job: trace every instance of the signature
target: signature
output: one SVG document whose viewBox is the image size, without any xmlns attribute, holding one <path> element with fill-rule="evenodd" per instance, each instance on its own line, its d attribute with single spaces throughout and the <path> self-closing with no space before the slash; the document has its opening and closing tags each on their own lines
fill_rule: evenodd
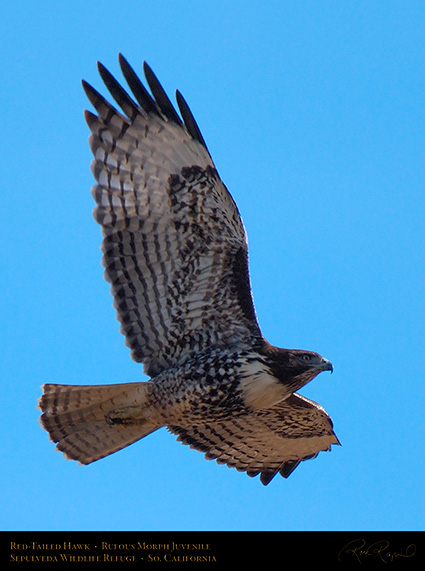
<svg viewBox="0 0 425 571">
<path fill-rule="evenodd" d="M 338 560 L 341 561 L 350 558 L 354 558 L 361 565 L 363 560 L 374 557 L 379 559 L 385 563 L 391 563 L 400 558 L 409 558 L 414 556 L 416 552 L 416 544 L 409 544 L 406 548 L 399 551 L 395 551 L 390 548 L 390 542 L 386 540 L 375 541 L 374 543 L 368 544 L 365 539 L 359 538 L 348 543 L 341 549 L 338 555 Z"/>
</svg>

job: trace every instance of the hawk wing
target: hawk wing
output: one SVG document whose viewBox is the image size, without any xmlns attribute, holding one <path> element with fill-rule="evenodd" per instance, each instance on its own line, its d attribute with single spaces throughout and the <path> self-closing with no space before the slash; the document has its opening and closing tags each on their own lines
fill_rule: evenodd
<svg viewBox="0 0 425 571">
<path fill-rule="evenodd" d="M 333 426 L 331 419 L 320 405 L 298 394 L 294 394 L 287 399 L 268 409 L 248 410 L 231 418 L 183 428 L 170 425 L 169 430 L 178 436 L 178 440 L 205 454 L 206 459 L 216 459 L 218 463 L 227 465 L 241 471 L 245 471 L 252 477 L 260 474 L 262 484 L 267 485 L 278 472 L 286 479 L 298 465 L 302 461 L 316 457 L 320 451 L 330 450 L 332 444 L 340 444 L 332 428 Z"/>
<path fill-rule="evenodd" d="M 94 157 L 92 171 L 98 184 L 91 189 L 97 205 L 94 212 L 95 221 L 101 224 L 104 238 L 102 245 L 105 279 L 110 283 L 119 322 L 134 361 L 145 363 L 145 371 L 152 376 L 186 358 L 191 352 L 231 344 L 252 346 L 253 341 L 261 337 L 252 300 L 248 268 L 246 233 L 236 205 L 217 173 L 198 127 L 187 105 L 178 91 L 176 96 L 182 119 L 178 115 L 151 69 L 144 64 L 145 75 L 153 97 L 147 91 L 125 59 L 120 55 L 121 68 L 134 96 L 135 102 L 102 65 L 98 64 L 100 73 L 108 89 L 123 111 L 118 111 L 87 83 L 82 82 L 87 95 L 97 112 L 97 116 L 86 110 L 85 116 L 92 133 L 89 140 Z"/>
</svg>

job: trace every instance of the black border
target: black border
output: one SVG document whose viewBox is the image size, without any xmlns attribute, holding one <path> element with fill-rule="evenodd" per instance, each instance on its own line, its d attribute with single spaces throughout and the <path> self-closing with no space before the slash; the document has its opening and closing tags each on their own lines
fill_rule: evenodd
<svg viewBox="0 0 425 571">
<path fill-rule="evenodd" d="M 410 531 L 336 532 L 226 532 L 172 531 L 160 532 L 144 531 L 94 532 L 88 531 L 52 532 L 6 531 L 0 533 L 1 547 L 1 558 L 9 569 L 76 569 L 89 569 L 95 571 L 99 569 L 157 569 L 221 569 L 231 565 L 239 567 L 256 566 L 262 568 L 269 565 L 277 568 L 325 564 L 331 567 L 350 569 L 381 568 L 385 569 L 402 568 L 418 569 L 420 564 L 425 569 L 425 532 Z"/>
</svg>

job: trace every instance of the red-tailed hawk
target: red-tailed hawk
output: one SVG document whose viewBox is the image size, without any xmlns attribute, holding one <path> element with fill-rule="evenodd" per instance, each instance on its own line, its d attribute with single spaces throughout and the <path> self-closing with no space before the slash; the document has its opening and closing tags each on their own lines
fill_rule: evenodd
<svg viewBox="0 0 425 571">
<path fill-rule="evenodd" d="M 102 64 L 98 65 L 101 77 L 123 112 L 118 111 L 85 81 L 82 86 L 98 115 L 85 111 L 85 117 L 91 131 L 90 146 L 93 153 L 92 171 L 97 183 L 91 190 L 97 206 L 93 214 L 103 231 L 103 262 L 123 335 L 135 361 L 143 363 L 149 382 L 94 386 L 45 385 L 39 405 L 42 412 L 41 423 L 64 456 L 86 465 L 121 449 L 162 427 L 167 427 L 182 442 L 204 453 L 207 459 L 213 459 L 253 476 L 260 474 L 261 483 L 266 484 L 279 472 L 286 479 L 299 463 L 338 443 L 330 418 L 321 406 L 295 393 L 322 371 L 332 371 L 332 364 L 315 352 L 274 348 L 263 338 L 257 321 L 250 289 L 246 233 L 236 205 L 218 174 L 196 122 L 180 92 L 176 92 L 180 118 L 151 69 L 143 64 L 150 95 L 126 60 L 119 55 L 121 69 L 134 97 L 133 100 Z"/>
</svg>

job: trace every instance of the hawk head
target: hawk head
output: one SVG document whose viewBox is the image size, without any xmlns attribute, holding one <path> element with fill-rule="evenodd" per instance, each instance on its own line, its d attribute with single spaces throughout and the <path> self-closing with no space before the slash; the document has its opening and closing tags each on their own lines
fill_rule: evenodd
<svg viewBox="0 0 425 571">
<path fill-rule="evenodd" d="M 282 349 L 275 347 L 270 347 L 268 353 L 269 358 L 268 363 L 273 373 L 280 382 L 290 387 L 292 391 L 296 391 L 309 382 L 316 376 L 323 371 L 333 371 L 333 366 L 331 362 L 316 352 L 296 349 Z"/>
<path fill-rule="evenodd" d="M 253 408 L 267 408 L 288 397 L 308 383 L 322 371 L 333 371 L 333 364 L 316 352 L 293 349 L 283 349 L 275 347 L 265 341 L 259 352 L 262 358 L 257 358 L 242 371 L 243 381 L 243 391 L 245 404 Z"/>
</svg>

